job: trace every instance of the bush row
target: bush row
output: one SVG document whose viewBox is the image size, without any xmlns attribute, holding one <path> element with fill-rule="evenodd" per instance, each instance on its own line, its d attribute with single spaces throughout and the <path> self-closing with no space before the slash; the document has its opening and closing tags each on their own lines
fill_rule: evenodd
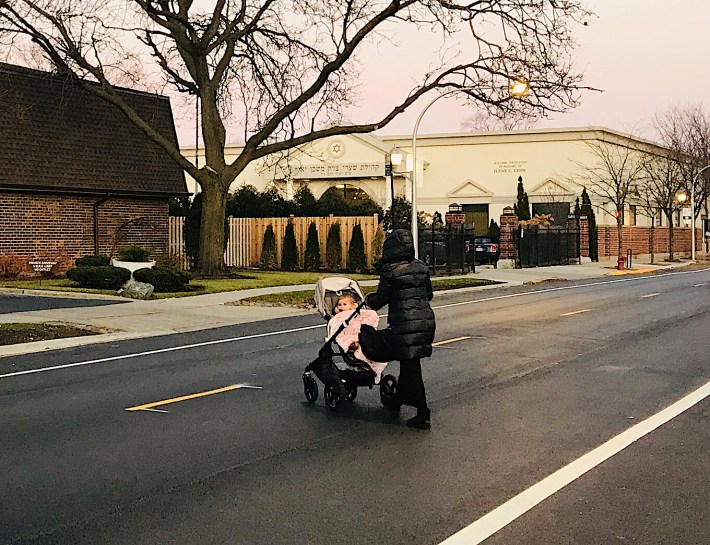
<svg viewBox="0 0 710 545">
<path fill-rule="evenodd" d="M 307 271 L 319 271 L 324 264 L 327 270 L 338 271 L 342 269 L 341 223 L 336 222 L 329 229 L 326 241 L 325 264 L 321 263 L 320 245 L 316 223 L 312 222 L 309 227 L 303 259 L 303 269 Z M 299 270 L 301 260 L 295 237 L 293 224 L 289 222 L 286 228 L 282 246 L 281 264 L 278 263 L 276 238 L 272 225 L 268 226 L 264 235 L 260 260 L 260 268 L 268 270 L 274 270 L 279 269 L 287 271 Z M 367 272 L 364 238 L 361 226 L 357 223 L 352 230 L 347 259 L 347 272 Z M 384 239 L 384 232 L 380 226 L 373 241 L 374 249 L 373 256 L 376 261 L 381 255 L 381 250 Z"/>
</svg>

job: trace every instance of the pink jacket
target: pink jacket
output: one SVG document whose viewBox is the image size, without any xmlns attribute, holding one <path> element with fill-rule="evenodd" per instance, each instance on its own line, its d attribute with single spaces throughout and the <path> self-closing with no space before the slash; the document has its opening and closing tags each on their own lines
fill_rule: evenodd
<svg viewBox="0 0 710 545">
<path fill-rule="evenodd" d="M 347 351 L 350 345 L 354 342 L 358 342 L 358 335 L 361 327 L 364 323 L 377 329 L 379 322 L 379 316 L 374 310 L 362 308 L 360 312 L 337 337 L 336 341 L 340 347 Z M 334 315 L 328 323 L 328 338 L 344 323 L 344 321 L 353 314 L 354 310 L 344 311 Z"/>
</svg>

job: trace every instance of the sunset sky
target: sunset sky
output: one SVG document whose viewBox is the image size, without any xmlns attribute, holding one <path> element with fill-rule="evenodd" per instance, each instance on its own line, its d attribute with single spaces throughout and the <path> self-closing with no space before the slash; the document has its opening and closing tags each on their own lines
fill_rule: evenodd
<svg viewBox="0 0 710 545">
<path fill-rule="evenodd" d="M 579 108 L 536 123 L 537 128 L 599 125 L 655 139 L 650 124 L 651 117 L 672 105 L 707 101 L 710 93 L 708 24 L 710 20 L 710 2 L 703 0 L 684 0 L 678 3 L 661 0 L 588 0 L 586 5 L 597 13 L 598 18 L 592 19 L 587 27 L 577 27 L 576 38 L 579 44 L 574 62 L 585 75 L 585 84 L 604 91 L 584 93 Z M 384 45 L 372 46 L 361 58 L 362 74 L 359 105 L 346 113 L 353 123 L 373 121 L 377 115 L 406 95 L 415 74 L 425 69 L 440 43 L 435 36 L 424 33 L 397 34 L 399 48 L 395 49 Z M 467 116 L 462 101 L 454 97 L 441 100 L 428 111 L 420 126 L 419 134 L 461 131 L 461 120 Z M 418 104 L 378 133 L 383 134 L 411 134 L 415 120 L 428 99 Z M 185 146 L 194 143 L 193 119 L 177 119 L 180 139 Z M 241 140 L 239 133 L 235 130 L 229 134 L 231 142 Z"/>
</svg>

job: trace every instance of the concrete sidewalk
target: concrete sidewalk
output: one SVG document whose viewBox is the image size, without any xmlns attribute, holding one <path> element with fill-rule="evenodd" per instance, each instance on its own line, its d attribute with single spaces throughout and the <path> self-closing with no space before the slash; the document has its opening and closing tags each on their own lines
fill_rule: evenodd
<svg viewBox="0 0 710 545">
<path fill-rule="evenodd" d="M 122 304 L 75 308 L 69 308 L 0 314 L 0 323 L 23 323 L 56 322 L 88 326 L 106 331 L 106 334 L 20 344 L 0 347 L 0 357 L 99 343 L 193 331 L 284 317 L 311 314 L 315 311 L 282 307 L 237 306 L 225 304 L 241 299 L 266 294 L 293 291 L 314 290 L 315 284 L 272 287 L 177 298 L 145 301 L 132 301 Z M 465 289 L 476 290 L 536 283 L 548 280 L 576 280 L 601 277 L 624 272 L 613 269 L 610 262 L 525 269 L 494 269 L 490 267 L 477 267 L 475 274 L 457 276 L 494 280 L 503 284 Z M 685 265 L 688 263 L 678 263 L 673 265 L 663 266 L 639 265 L 629 273 L 652 272 Z M 360 285 L 376 285 L 378 280 L 362 281 Z M 126 300 L 119 297 L 97 296 L 103 299 Z M 53 293 L 38 291 L 31 294 L 47 296 Z M 55 291 L 53 295 L 67 297 L 65 293 Z M 98 297 L 86 294 L 86 298 Z"/>
</svg>

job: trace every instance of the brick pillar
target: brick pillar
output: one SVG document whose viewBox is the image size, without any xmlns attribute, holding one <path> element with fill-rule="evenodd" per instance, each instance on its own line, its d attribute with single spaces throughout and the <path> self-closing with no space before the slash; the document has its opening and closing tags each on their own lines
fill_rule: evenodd
<svg viewBox="0 0 710 545">
<path fill-rule="evenodd" d="M 498 265 L 501 268 L 514 268 L 517 260 L 517 246 L 515 240 L 514 234 L 517 230 L 519 225 L 519 221 L 517 216 L 511 207 L 505 207 L 500 218 L 500 253 Z"/>
<path fill-rule="evenodd" d="M 589 237 L 589 222 L 587 216 L 580 216 L 579 222 L 580 234 L 580 254 L 582 258 L 590 258 Z"/>
</svg>

